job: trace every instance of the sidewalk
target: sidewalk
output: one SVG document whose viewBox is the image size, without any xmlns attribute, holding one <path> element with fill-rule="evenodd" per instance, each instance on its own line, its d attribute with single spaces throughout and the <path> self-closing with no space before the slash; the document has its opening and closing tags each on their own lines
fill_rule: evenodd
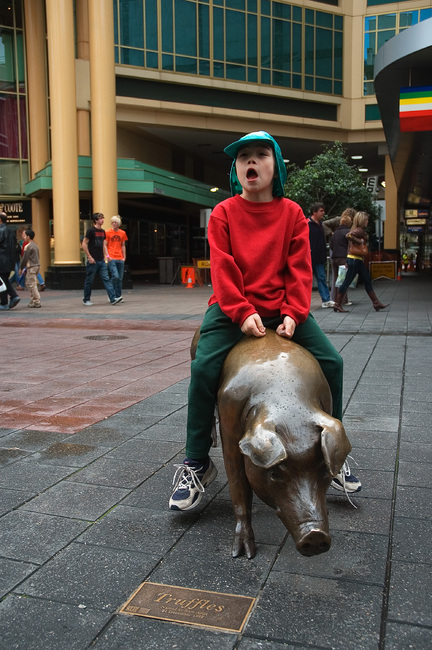
<svg viewBox="0 0 432 650">
<path fill-rule="evenodd" d="M 391 307 L 376 314 L 362 287 L 349 293 L 354 304 L 346 315 L 323 309 L 315 291 L 312 298 L 315 318 L 345 359 L 344 424 L 353 446 L 353 468 L 365 487 L 351 506 L 343 495 L 330 488 L 328 502 L 332 546 L 329 552 L 313 558 L 301 557 L 273 511 L 255 499 L 253 522 L 258 548 L 256 559 L 230 558 L 234 524 L 220 446 L 211 452 L 220 473 L 196 513 L 172 513 L 167 508 L 174 463 L 183 460 L 190 340 L 204 313 L 212 289 L 145 285 L 125 293 L 123 303 L 111 307 L 103 290 L 92 293 L 93 308 L 82 306 L 82 292 L 43 292 L 41 310 L 27 310 L 28 294 L 22 291 L 20 305 L 0 316 L 2 382 L 0 386 L 0 625 L 0 648 L 25 650 L 204 649 L 277 650 L 298 648 L 427 649 L 432 648 L 432 558 L 431 545 L 432 491 L 430 484 L 432 457 L 432 277 L 407 275 L 399 282 L 375 281 L 376 294 Z M 118 611 L 143 581 L 253 597 L 257 600 L 241 634 L 123 614 Z"/>
</svg>

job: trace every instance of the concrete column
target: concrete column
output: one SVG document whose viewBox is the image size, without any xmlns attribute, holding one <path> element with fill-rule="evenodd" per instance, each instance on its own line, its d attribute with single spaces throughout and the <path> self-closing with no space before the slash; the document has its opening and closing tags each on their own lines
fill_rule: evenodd
<svg viewBox="0 0 432 650">
<path fill-rule="evenodd" d="M 115 70 L 114 63 L 114 24 L 112 3 L 105 0 L 89 0 L 90 52 L 91 123 L 92 166 L 93 212 L 100 212 L 105 215 L 107 225 L 111 216 L 118 213 L 117 177 L 116 116 Z"/>
<path fill-rule="evenodd" d="M 81 264 L 80 254 L 79 207 L 76 108 L 73 0 L 46 0 L 46 10 L 48 41 L 51 123 L 51 138 L 53 186 L 54 240 L 55 265 L 72 265 Z"/>
<path fill-rule="evenodd" d="M 384 232 L 384 242 L 383 246 L 386 251 L 399 251 L 400 247 L 399 235 L 400 229 L 399 225 L 400 221 L 398 191 L 397 185 L 389 155 L 385 155 L 385 179 L 386 185 L 385 190 L 386 212 L 386 216 Z"/>
<path fill-rule="evenodd" d="M 47 86 L 45 52 L 45 20 L 43 0 L 24 0 L 25 30 L 27 73 L 28 112 L 29 120 L 30 162 L 30 179 L 34 178 L 36 173 L 44 167 L 49 159 L 49 145 L 47 99 L 48 93 Z M 46 194 L 43 198 L 32 198 L 32 227 L 36 234 L 36 238 L 39 248 L 42 274 L 44 274 L 50 263 L 49 201 Z"/>
</svg>

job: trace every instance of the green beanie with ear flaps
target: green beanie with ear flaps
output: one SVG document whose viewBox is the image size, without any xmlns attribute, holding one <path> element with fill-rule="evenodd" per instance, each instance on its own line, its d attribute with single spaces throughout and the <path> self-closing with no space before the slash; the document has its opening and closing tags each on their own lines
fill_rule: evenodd
<svg viewBox="0 0 432 650">
<path fill-rule="evenodd" d="M 241 148 L 252 143 L 263 144 L 270 144 L 274 152 L 276 177 L 273 183 L 273 188 L 272 192 L 273 196 L 284 196 L 284 185 L 286 181 L 287 175 L 286 167 L 283 158 L 280 147 L 273 137 L 268 133 L 264 131 L 252 132 L 244 136 L 235 142 L 227 146 L 223 151 L 234 159 L 231 167 L 230 176 L 230 185 L 232 195 L 241 194 L 243 189 L 238 179 L 235 165 L 237 154 Z"/>
</svg>

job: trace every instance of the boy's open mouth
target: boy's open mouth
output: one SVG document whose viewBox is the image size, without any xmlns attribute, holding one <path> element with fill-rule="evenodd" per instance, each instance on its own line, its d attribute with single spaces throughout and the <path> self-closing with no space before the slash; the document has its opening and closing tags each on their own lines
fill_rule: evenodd
<svg viewBox="0 0 432 650">
<path fill-rule="evenodd" d="M 258 177 L 258 175 L 255 169 L 251 168 L 247 170 L 246 177 L 248 179 L 254 179 Z"/>
</svg>

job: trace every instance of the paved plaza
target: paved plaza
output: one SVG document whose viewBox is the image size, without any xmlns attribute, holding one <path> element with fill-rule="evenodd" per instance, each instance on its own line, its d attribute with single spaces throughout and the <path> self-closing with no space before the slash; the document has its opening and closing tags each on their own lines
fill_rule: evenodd
<svg viewBox="0 0 432 650">
<path fill-rule="evenodd" d="M 220 472 L 196 512 L 177 513 L 167 510 L 174 464 L 183 461 L 189 369 L 190 340 L 205 311 L 211 288 L 145 284 L 124 292 L 124 302 L 112 307 L 104 290 L 92 292 L 93 307 L 84 307 L 81 291 L 44 291 L 41 310 L 27 309 L 29 292 L 21 292 L 19 306 L 0 315 L 1 358 L 0 415 L 0 644 L 1 650 L 145 650 L 150 649 L 209 650 L 291 650 L 302 648 L 348 650 L 429 650 L 432 646 L 432 483 L 432 275 L 406 274 L 400 281 L 380 280 L 373 283 L 377 296 L 390 308 L 376 313 L 362 286 L 349 292 L 353 305 L 345 315 L 323 308 L 315 290 L 311 307 L 316 320 L 345 359 L 344 424 L 353 446 L 351 466 L 364 485 L 352 504 L 331 487 L 327 497 L 332 545 L 329 552 L 309 559 L 298 554 L 290 537 L 272 510 L 256 499 L 252 513 L 258 553 L 253 560 L 231 558 L 234 522 L 220 446 L 210 452 Z M 143 581 L 254 598 L 254 604 L 241 633 L 126 614 L 119 611 Z"/>
</svg>

